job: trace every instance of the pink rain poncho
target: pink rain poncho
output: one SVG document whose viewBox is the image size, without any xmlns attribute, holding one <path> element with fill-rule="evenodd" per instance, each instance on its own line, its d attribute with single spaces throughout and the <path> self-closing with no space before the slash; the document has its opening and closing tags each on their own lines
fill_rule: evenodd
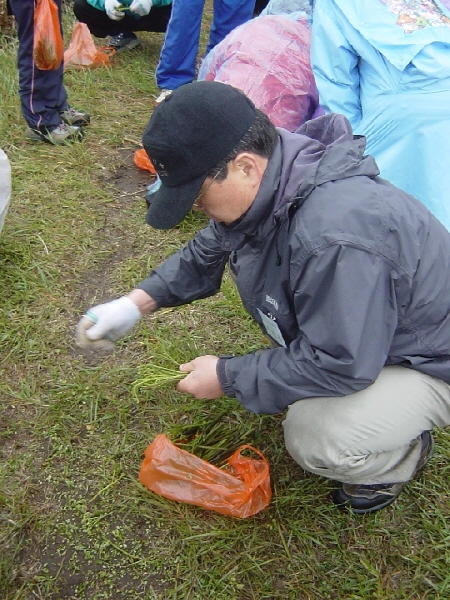
<svg viewBox="0 0 450 600">
<path fill-rule="evenodd" d="M 318 107 L 318 94 L 310 64 L 311 29 L 307 19 L 295 20 L 283 15 L 267 15 L 253 19 L 236 28 L 204 58 L 198 79 L 213 80 L 232 85 L 246 93 L 259 109 L 266 113 L 274 124 L 293 132 L 302 124 L 313 116 Z"/>
</svg>

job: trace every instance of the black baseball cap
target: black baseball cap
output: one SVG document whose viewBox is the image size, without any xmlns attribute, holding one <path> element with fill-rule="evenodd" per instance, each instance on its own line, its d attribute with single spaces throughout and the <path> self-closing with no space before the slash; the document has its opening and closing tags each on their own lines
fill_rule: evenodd
<svg viewBox="0 0 450 600">
<path fill-rule="evenodd" d="M 230 153 L 255 121 L 256 108 L 252 101 L 241 91 L 229 85 L 213 81 L 202 81 L 184 85 L 174 91 L 156 107 L 144 132 L 142 138 L 144 147 L 161 179 L 161 186 L 152 196 L 152 201 L 146 216 L 147 223 L 157 229 L 168 229 L 175 226 L 184 218 L 191 208 L 209 171 Z"/>
</svg>

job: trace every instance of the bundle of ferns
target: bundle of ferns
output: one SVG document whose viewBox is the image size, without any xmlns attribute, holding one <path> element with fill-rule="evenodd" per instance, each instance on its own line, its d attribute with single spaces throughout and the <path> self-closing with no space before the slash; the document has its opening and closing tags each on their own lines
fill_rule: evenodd
<svg viewBox="0 0 450 600">
<path fill-rule="evenodd" d="M 176 426 L 169 432 L 168 436 L 179 447 L 195 455 L 212 464 L 220 466 L 241 446 L 245 444 L 254 444 L 258 431 L 251 425 L 244 425 L 240 422 L 231 418 L 229 411 L 224 411 L 210 421 L 204 420 L 193 424 Z"/>
<path fill-rule="evenodd" d="M 236 418 L 227 410 L 210 419 L 205 418 L 193 424 L 175 425 L 167 435 L 177 446 L 215 465 L 220 466 L 241 446 L 245 444 L 254 444 L 258 431 L 253 426 L 244 424 Z M 140 389 L 157 389 L 177 382 L 187 376 L 188 372 L 182 372 L 177 369 L 163 366 L 152 361 L 138 367 L 138 377 L 132 385 L 132 393 L 137 397 Z M 176 364 L 170 357 L 166 356 L 164 358 Z"/>
</svg>

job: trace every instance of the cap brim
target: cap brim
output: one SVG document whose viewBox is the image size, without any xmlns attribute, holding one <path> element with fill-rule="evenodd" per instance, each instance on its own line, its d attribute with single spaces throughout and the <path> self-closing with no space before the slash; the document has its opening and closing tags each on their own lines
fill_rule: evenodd
<svg viewBox="0 0 450 600">
<path fill-rule="evenodd" d="M 208 174 L 203 174 L 198 178 L 183 185 L 172 187 L 168 187 L 163 184 L 160 187 L 151 197 L 151 203 L 146 215 L 146 222 L 151 226 L 157 229 L 169 229 L 179 224 L 188 213 L 192 206 Z"/>
</svg>

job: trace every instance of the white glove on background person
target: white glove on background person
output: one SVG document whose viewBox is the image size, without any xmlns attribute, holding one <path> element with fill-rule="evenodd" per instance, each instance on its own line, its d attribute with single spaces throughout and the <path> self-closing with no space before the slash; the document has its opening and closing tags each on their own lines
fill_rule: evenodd
<svg viewBox="0 0 450 600">
<path fill-rule="evenodd" d="M 129 8 L 130 11 L 141 17 L 149 14 L 152 7 L 152 0 L 133 0 Z"/>
<path fill-rule="evenodd" d="M 118 21 L 124 18 L 125 14 L 121 11 L 119 11 L 116 9 L 122 5 L 116 0 L 105 0 L 105 10 L 108 17 L 113 20 Z"/>
<path fill-rule="evenodd" d="M 124 296 L 108 303 L 98 305 L 90 309 L 82 318 L 78 324 L 76 332 L 76 341 L 80 347 L 90 349 L 99 349 L 110 350 L 114 348 L 112 341 L 122 337 L 132 329 L 142 316 L 138 306 L 131 300 L 128 297 Z"/>
</svg>

